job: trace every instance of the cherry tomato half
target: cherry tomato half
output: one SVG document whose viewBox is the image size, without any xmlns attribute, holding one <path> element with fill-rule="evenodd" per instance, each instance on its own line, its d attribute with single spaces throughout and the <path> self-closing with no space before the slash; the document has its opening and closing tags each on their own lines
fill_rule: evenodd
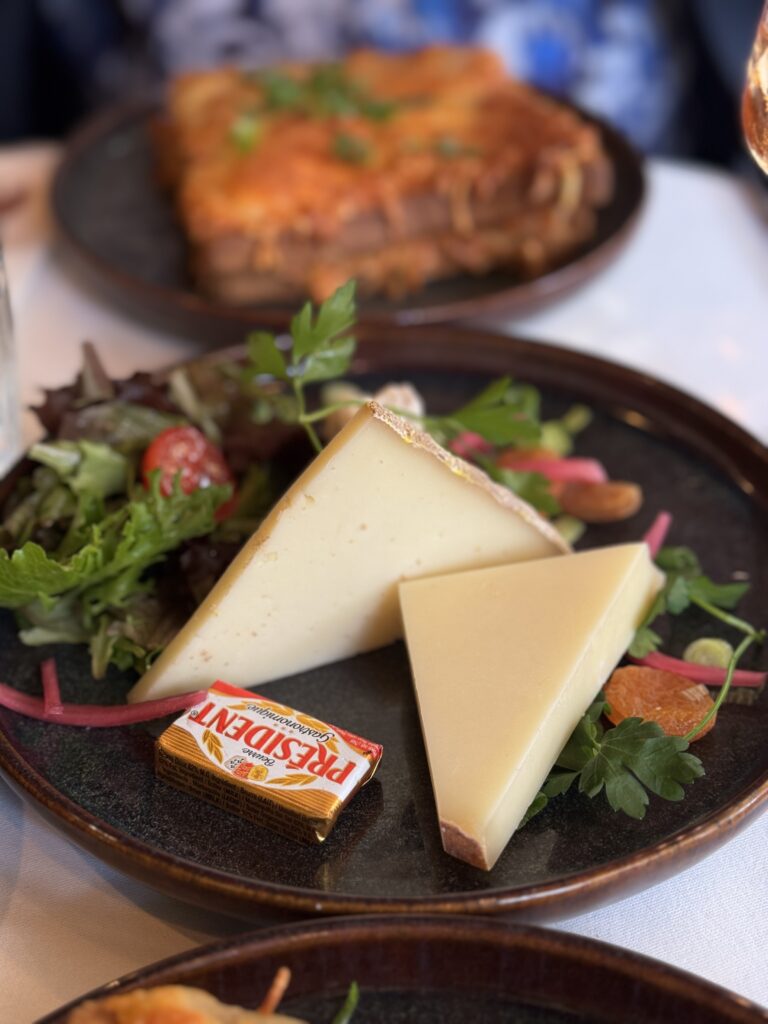
<svg viewBox="0 0 768 1024">
<path fill-rule="evenodd" d="M 171 494 L 175 477 L 179 475 L 181 489 L 187 494 L 197 489 L 213 485 L 234 484 L 234 477 L 220 449 L 199 430 L 192 426 L 169 427 L 155 437 L 146 450 L 142 462 L 142 475 L 147 485 L 151 472 L 161 470 L 160 491 L 167 496 Z M 234 496 L 218 509 L 216 519 L 220 520 L 231 514 L 235 506 Z"/>
</svg>

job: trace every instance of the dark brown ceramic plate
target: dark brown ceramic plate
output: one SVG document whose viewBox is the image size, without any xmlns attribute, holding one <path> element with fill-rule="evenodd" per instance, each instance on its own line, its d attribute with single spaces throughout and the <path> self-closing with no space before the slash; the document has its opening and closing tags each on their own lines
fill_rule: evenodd
<svg viewBox="0 0 768 1024">
<path fill-rule="evenodd" d="M 768 1020 L 768 1012 L 720 988 L 654 960 L 615 947 L 563 933 L 466 917 L 419 918 L 363 917 L 291 925 L 205 947 L 142 970 L 83 997 L 94 998 L 154 985 L 181 984 L 203 988 L 223 1000 L 250 1008 L 257 1007 L 278 967 L 289 966 L 293 978 L 281 1011 L 318 1024 L 328 1024 L 343 1001 L 351 979 L 360 985 L 360 1003 L 353 1020 L 371 1024 L 399 1022 L 430 1024 L 513 1022 L 520 1024 L 581 1024 L 600 1022 L 619 1024 L 757 1024 Z M 37 1024 L 64 1024 L 68 1012 L 84 1000 L 77 1000 Z"/>
<path fill-rule="evenodd" d="M 107 730 L 66 729 L 0 710 L 0 766 L 12 784 L 75 841 L 119 868 L 179 897 L 247 917 L 266 913 L 430 912 L 566 914 L 595 901 L 611 899 L 680 869 L 722 842 L 768 801 L 768 699 L 764 696 L 753 706 L 727 706 L 715 730 L 696 745 L 708 772 L 679 805 L 654 799 L 643 822 L 612 814 L 605 803 L 572 793 L 557 800 L 515 836 L 491 873 L 480 872 L 442 853 L 405 650 L 397 645 L 269 685 L 271 696 L 383 743 L 386 752 L 378 776 L 360 793 L 327 842 L 319 847 L 301 847 L 174 791 L 153 777 L 153 731 L 141 726 Z M 578 449 L 602 459 L 613 475 L 642 482 L 647 500 L 643 512 L 625 523 L 590 530 L 590 546 L 638 538 L 661 507 L 675 514 L 672 542 L 694 546 L 715 578 L 727 578 L 733 570 L 749 570 L 755 582 L 741 608 L 748 619 L 765 622 L 768 593 L 768 451 L 710 408 L 649 377 L 575 352 L 476 331 L 440 328 L 398 329 L 377 333 L 361 346 L 358 370 L 368 381 L 413 378 L 434 410 L 450 410 L 493 377 L 509 372 L 542 388 L 547 416 L 576 400 L 589 402 L 596 414 Z M 18 643 L 10 616 L 0 617 L 0 678 L 36 693 L 40 658 L 56 653 L 65 698 L 88 702 L 118 701 L 131 681 L 114 672 L 107 686 L 91 682 L 86 655 L 75 648 L 28 649 Z M 697 631 L 711 631 L 711 624 L 690 619 L 677 625 L 668 649 L 679 650 Z"/>
<path fill-rule="evenodd" d="M 148 127 L 154 109 L 145 106 L 113 110 L 87 125 L 73 138 L 53 182 L 52 203 L 61 238 L 81 269 L 115 301 L 174 330 L 216 344 L 240 341 L 246 326 L 285 324 L 294 310 L 291 306 L 269 304 L 237 309 L 208 299 L 196 292 L 186 270 L 185 242 L 169 198 L 154 181 Z M 360 319 L 381 324 L 421 324 L 443 322 L 487 314 L 522 314 L 555 300 L 591 278 L 616 255 L 634 223 L 645 193 L 641 159 L 624 138 L 606 123 L 597 121 L 617 179 L 614 199 L 599 214 L 595 236 L 560 265 L 535 278 L 525 279 L 501 272 L 477 278 L 465 276 L 432 285 L 400 302 L 373 300 L 361 304 Z"/>
</svg>

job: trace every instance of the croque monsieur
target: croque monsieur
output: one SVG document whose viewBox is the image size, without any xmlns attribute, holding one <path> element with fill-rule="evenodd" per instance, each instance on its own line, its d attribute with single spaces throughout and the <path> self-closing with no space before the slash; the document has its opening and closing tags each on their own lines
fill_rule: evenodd
<svg viewBox="0 0 768 1024">
<path fill-rule="evenodd" d="M 437 279 L 503 267 L 531 276 L 556 263 L 595 232 L 597 209 L 608 201 L 612 190 L 611 166 L 595 127 L 570 109 L 507 76 L 497 56 L 480 49 L 445 46 L 402 55 L 358 51 L 337 64 L 287 65 L 250 73 L 230 68 L 186 74 L 170 84 L 167 113 L 156 134 L 161 173 L 174 190 L 179 216 L 189 241 L 191 266 L 199 289 L 219 300 L 236 305 L 309 296 L 320 301 L 348 278 L 356 277 L 361 292 L 401 295 Z"/>
<path fill-rule="evenodd" d="M 152 989 L 141 989 L 86 1002 L 72 1011 L 67 1019 L 67 1024 L 304 1024 L 299 1019 L 279 1014 L 246 1009 L 225 1004 L 206 992 L 186 986 L 168 985 Z"/>
</svg>

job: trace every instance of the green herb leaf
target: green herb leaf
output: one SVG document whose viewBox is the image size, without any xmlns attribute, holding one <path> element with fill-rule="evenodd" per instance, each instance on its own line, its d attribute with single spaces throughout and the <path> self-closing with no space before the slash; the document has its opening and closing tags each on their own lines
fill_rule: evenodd
<svg viewBox="0 0 768 1024">
<path fill-rule="evenodd" d="M 563 794 L 569 790 L 572 784 L 579 776 L 579 772 L 575 771 L 561 771 L 554 769 L 549 775 L 542 788 L 542 793 L 550 798 Z"/>
<path fill-rule="evenodd" d="M 274 334 L 262 331 L 249 333 L 247 340 L 247 350 L 250 363 L 249 372 L 255 376 L 260 375 L 269 376 L 279 380 L 284 381 L 288 379 L 287 369 L 283 353 L 278 349 Z"/>
<path fill-rule="evenodd" d="M 242 374 L 255 392 L 254 418 L 263 423 L 276 416 L 284 421 L 302 423 L 317 451 L 321 446 L 306 410 L 304 387 L 309 383 L 331 379 L 344 374 L 349 369 L 356 345 L 354 337 L 346 333 L 355 323 L 355 282 L 351 279 L 320 305 L 316 315 L 309 301 L 293 318 L 290 325 L 290 348 L 267 332 L 257 332 L 251 335 L 248 345 L 249 362 Z M 258 379 L 262 376 L 290 384 L 293 394 L 275 390 L 272 386 L 259 388 Z"/>
<path fill-rule="evenodd" d="M 240 152 L 245 153 L 251 152 L 261 140 L 264 128 L 262 120 L 256 112 L 246 111 L 238 115 L 230 126 L 230 138 Z"/>
<path fill-rule="evenodd" d="M 655 559 L 657 565 L 665 572 L 679 572 L 689 575 L 697 575 L 701 573 L 701 565 L 697 556 L 690 548 L 681 546 L 673 547 L 662 547 Z"/>
<path fill-rule="evenodd" d="M 49 555 L 39 544 L 28 542 L 10 554 L 0 549 L 0 607 L 17 609 L 37 599 L 44 599 L 61 594 L 76 587 L 101 569 L 103 563 L 99 548 L 100 535 L 96 531 L 92 544 L 84 548 L 62 565 Z"/>
<path fill-rule="evenodd" d="M 332 1024 L 348 1024 L 357 1008 L 360 994 L 357 982 L 353 981 L 350 985 L 344 1004 L 342 1006 L 333 1018 Z"/>
<path fill-rule="evenodd" d="M 539 443 L 541 430 L 538 420 L 539 395 L 535 388 L 513 384 L 510 378 L 506 377 L 494 381 L 470 401 L 448 416 L 427 418 L 428 429 L 442 436 L 452 437 L 463 431 L 476 433 L 495 446 L 515 445 L 532 446 Z"/>
<path fill-rule="evenodd" d="M 689 596 L 692 601 L 705 601 L 720 608 L 729 609 L 734 609 L 749 589 L 749 582 L 737 582 L 725 584 L 716 584 L 705 576 L 701 575 L 688 581 Z"/>
<path fill-rule="evenodd" d="M 28 629 L 26 639 L 32 643 L 40 642 L 45 629 L 63 639 L 65 634 L 90 637 L 94 640 L 95 662 L 101 665 L 106 648 L 101 617 L 107 610 L 126 608 L 137 595 L 146 593 L 152 585 L 144 576 L 145 571 L 185 540 L 212 532 L 216 509 L 230 496 L 231 487 L 209 487 L 184 494 L 177 479 L 171 496 L 165 497 L 160 492 L 160 472 L 154 475 L 149 489 L 83 530 L 84 538 L 74 553 L 61 560 L 45 551 L 40 545 L 29 542 L 9 555 L 0 550 L 0 606 L 17 610 Z"/>
<path fill-rule="evenodd" d="M 638 820 L 644 817 L 649 801 L 648 790 L 666 800 L 676 801 L 684 798 L 684 787 L 703 775 L 704 770 L 700 760 L 688 752 L 688 741 L 681 737 L 666 736 L 658 724 L 629 717 L 614 727 L 605 730 L 599 718 L 608 708 L 601 696 L 589 709 L 577 725 L 527 814 L 524 822 L 543 808 L 548 800 L 567 791 L 578 778 L 579 791 L 592 799 L 604 791 L 611 808 Z"/>
<path fill-rule="evenodd" d="M 255 76 L 263 91 L 266 103 L 269 108 L 275 110 L 281 110 L 294 108 L 300 105 L 305 94 L 305 87 L 300 81 L 274 69 L 270 69 L 259 73 Z"/>
<path fill-rule="evenodd" d="M 508 488 L 539 511 L 548 516 L 556 515 L 560 510 L 560 505 L 551 493 L 550 482 L 541 474 L 528 471 L 516 471 L 497 466 L 492 459 L 485 457 L 480 457 L 476 460 L 492 479 Z"/>
<path fill-rule="evenodd" d="M 321 305 L 313 324 L 313 312 L 311 303 L 306 303 L 300 312 L 291 321 L 290 329 L 293 340 L 293 348 L 295 363 L 308 354 L 315 354 L 340 334 L 354 325 L 356 313 L 355 304 L 355 282 L 351 280 L 342 286 Z"/>
<path fill-rule="evenodd" d="M 308 77 L 298 78 L 277 70 L 266 70 L 250 76 L 261 88 L 265 105 L 268 110 L 276 112 L 293 112 L 313 117 L 347 117 L 360 116 L 373 121 L 386 120 L 398 110 L 398 104 L 392 101 L 380 99 L 370 94 L 363 85 L 349 78 L 339 63 L 330 63 L 317 66 Z"/>
<path fill-rule="evenodd" d="M 348 336 L 328 341 L 323 347 L 317 349 L 305 360 L 302 376 L 304 384 L 337 378 L 348 370 L 356 347 L 355 338 Z"/>
<path fill-rule="evenodd" d="M 667 611 L 676 615 L 682 613 L 690 604 L 691 598 L 689 581 L 684 577 L 680 575 L 671 574 L 668 578 L 667 583 L 664 589 L 664 598 Z"/>
<path fill-rule="evenodd" d="M 756 632 L 750 624 L 727 614 L 727 610 L 733 609 L 749 588 L 749 584 L 740 582 L 723 584 L 715 583 L 703 573 L 699 558 L 689 547 L 663 547 L 656 556 L 656 564 L 667 573 L 663 589 L 657 596 L 644 621 L 638 629 L 630 647 L 630 654 L 635 657 L 643 657 L 657 649 L 661 642 L 659 635 L 649 627 L 660 616 L 666 613 L 679 615 L 693 604 L 722 621 L 747 634 Z"/>
<path fill-rule="evenodd" d="M 339 133 L 333 139 L 332 148 L 333 154 L 340 159 L 350 163 L 363 164 L 371 158 L 372 150 L 369 142 L 361 137 L 347 133 Z"/>
<path fill-rule="evenodd" d="M 28 457 L 54 470 L 57 474 L 76 494 L 97 496 L 102 499 L 125 491 L 128 479 L 129 463 L 125 456 L 108 444 L 84 440 L 76 442 L 63 440 L 35 443 L 28 452 Z"/>
<path fill-rule="evenodd" d="M 649 654 L 659 649 L 662 643 L 662 637 L 646 624 L 639 627 L 636 632 L 629 648 L 629 654 L 635 658 L 644 658 Z"/>
<path fill-rule="evenodd" d="M 530 820 L 541 812 L 549 804 L 549 798 L 546 793 L 542 790 L 536 796 L 528 808 L 518 827 L 521 828 L 527 824 Z"/>
</svg>

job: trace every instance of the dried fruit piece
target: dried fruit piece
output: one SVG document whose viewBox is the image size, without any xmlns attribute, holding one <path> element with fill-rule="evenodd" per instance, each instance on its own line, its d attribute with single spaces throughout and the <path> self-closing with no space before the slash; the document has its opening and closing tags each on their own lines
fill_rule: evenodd
<svg viewBox="0 0 768 1024">
<path fill-rule="evenodd" d="M 641 487 L 635 483 L 624 481 L 609 481 L 600 483 L 567 483 L 559 493 L 559 501 L 564 512 L 590 523 L 605 523 L 623 520 L 635 514 L 642 507 L 643 495 Z"/>
<path fill-rule="evenodd" d="M 617 724 L 626 718 L 635 717 L 658 723 L 668 735 L 685 736 L 703 719 L 714 703 L 706 687 L 669 671 L 637 666 L 629 666 L 615 670 L 604 690 L 606 699 L 610 706 L 610 711 L 607 716 L 613 724 Z M 699 740 L 714 726 L 716 719 L 715 715 L 694 739 Z"/>
</svg>

